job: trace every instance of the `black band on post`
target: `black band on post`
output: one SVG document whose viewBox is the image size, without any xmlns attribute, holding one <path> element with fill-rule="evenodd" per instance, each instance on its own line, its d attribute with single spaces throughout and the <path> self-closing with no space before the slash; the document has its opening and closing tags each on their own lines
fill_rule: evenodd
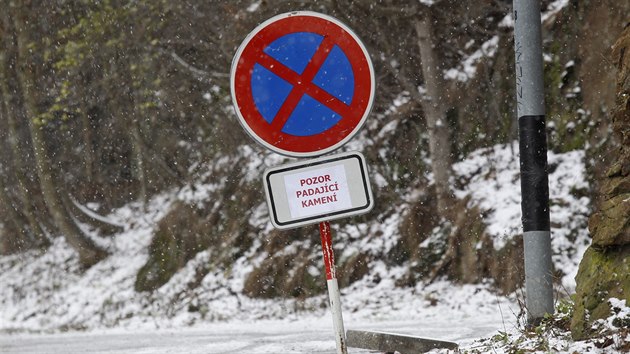
<svg viewBox="0 0 630 354">
<path fill-rule="evenodd" d="M 531 231 L 550 231 L 549 204 L 549 191 L 548 176 L 547 151 L 545 121 L 545 115 L 541 116 L 523 116 L 519 118 L 520 153 L 521 183 L 522 200 L 521 205 L 523 215 L 522 220 L 524 232 Z"/>
</svg>

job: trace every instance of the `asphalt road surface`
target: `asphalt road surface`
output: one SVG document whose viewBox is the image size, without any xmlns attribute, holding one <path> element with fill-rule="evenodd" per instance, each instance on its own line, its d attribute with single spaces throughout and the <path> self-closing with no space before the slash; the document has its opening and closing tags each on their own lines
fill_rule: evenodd
<svg viewBox="0 0 630 354">
<path fill-rule="evenodd" d="M 264 321 L 252 323 L 214 323 L 193 328 L 175 329 L 137 330 L 115 329 L 102 331 L 78 332 L 51 334 L 0 334 L 0 353 L 73 354 L 77 353 L 126 354 L 154 354 L 175 353 L 224 354 L 237 353 L 241 354 L 328 353 L 336 353 L 331 319 L 312 319 L 305 321 Z M 488 335 L 499 329 L 496 323 L 483 324 L 473 319 L 463 320 L 459 319 L 452 321 L 428 321 L 424 323 L 417 321 L 395 321 L 363 323 L 350 323 L 345 325 L 346 329 L 378 331 L 390 332 L 462 343 L 470 343 L 475 338 Z M 372 350 L 349 348 L 348 352 L 353 354 L 377 352 Z"/>
</svg>

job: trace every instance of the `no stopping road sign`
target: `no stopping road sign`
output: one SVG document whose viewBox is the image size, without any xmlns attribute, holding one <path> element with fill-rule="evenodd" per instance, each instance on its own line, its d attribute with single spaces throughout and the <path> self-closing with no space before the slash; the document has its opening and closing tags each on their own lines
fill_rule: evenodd
<svg viewBox="0 0 630 354">
<path fill-rule="evenodd" d="M 342 146 L 358 132 L 368 116 L 373 101 L 375 88 L 373 68 L 366 49 L 355 34 L 346 26 L 332 17 L 313 12 L 302 11 L 278 15 L 264 22 L 248 35 L 237 51 L 231 68 L 231 93 L 238 118 L 245 129 L 259 143 L 277 153 L 297 157 L 311 157 L 325 154 Z"/>
</svg>

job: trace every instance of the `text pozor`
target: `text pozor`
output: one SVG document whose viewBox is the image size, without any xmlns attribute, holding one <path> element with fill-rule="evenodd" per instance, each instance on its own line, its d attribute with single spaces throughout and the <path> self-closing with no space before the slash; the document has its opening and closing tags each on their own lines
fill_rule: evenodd
<svg viewBox="0 0 630 354">
<path fill-rule="evenodd" d="M 300 184 L 301 186 L 319 184 L 332 181 L 331 180 L 331 176 L 328 174 L 325 175 L 300 179 Z"/>
</svg>

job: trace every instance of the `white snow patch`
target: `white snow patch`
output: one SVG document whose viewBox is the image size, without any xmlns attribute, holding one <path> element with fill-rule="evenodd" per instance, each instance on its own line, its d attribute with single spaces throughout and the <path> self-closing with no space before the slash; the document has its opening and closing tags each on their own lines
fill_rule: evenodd
<svg viewBox="0 0 630 354">
<path fill-rule="evenodd" d="M 492 57 L 495 55 L 498 48 L 499 36 L 493 36 L 492 38 L 482 44 L 481 48 L 476 51 L 464 59 L 457 68 L 453 68 L 449 69 L 444 72 L 444 78 L 448 80 L 457 80 L 463 82 L 465 82 L 471 79 L 476 75 L 478 63 L 484 58 L 488 57 Z"/>
<path fill-rule="evenodd" d="M 516 237 L 522 235 L 521 212 L 520 174 L 518 150 L 518 142 L 507 145 L 498 145 L 491 148 L 476 151 L 463 161 L 455 164 L 453 168 L 457 179 L 462 181 L 463 188 L 453 191 L 458 198 L 471 197 L 470 205 L 480 208 L 489 234 L 493 239 L 495 249 L 500 250 Z M 548 152 L 550 203 L 550 213 L 553 259 L 555 268 L 563 272 L 562 284 L 570 291 L 575 285 L 574 278 L 577 272 L 578 263 L 590 242 L 587 226 L 589 213 L 590 199 L 583 194 L 588 189 L 583 150 L 560 154 Z"/>
<path fill-rule="evenodd" d="M 556 0 L 549 4 L 547 8 L 547 11 L 542 13 L 541 18 L 542 22 L 544 22 L 553 17 L 556 15 L 569 4 L 569 0 Z"/>
<path fill-rule="evenodd" d="M 246 10 L 246 11 L 251 13 L 257 11 L 259 8 L 262 2 L 262 0 L 258 0 L 250 4 Z"/>
</svg>

